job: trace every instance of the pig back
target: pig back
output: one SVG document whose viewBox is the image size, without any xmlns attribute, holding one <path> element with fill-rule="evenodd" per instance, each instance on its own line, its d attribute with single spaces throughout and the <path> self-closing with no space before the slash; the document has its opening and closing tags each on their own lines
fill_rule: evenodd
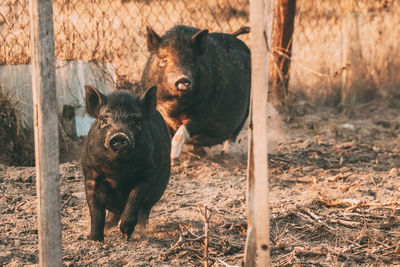
<svg viewBox="0 0 400 267">
<path fill-rule="evenodd" d="M 213 111 L 207 118 L 201 132 L 190 140 L 190 143 L 195 144 L 209 146 L 221 143 L 229 138 L 236 137 L 242 128 L 247 118 L 249 109 L 251 78 L 250 51 L 243 42 L 232 35 L 221 33 L 211 33 L 209 39 L 209 48 L 210 58 L 214 59 L 212 72 L 215 80 L 215 87 L 204 103 L 205 108 Z"/>
</svg>

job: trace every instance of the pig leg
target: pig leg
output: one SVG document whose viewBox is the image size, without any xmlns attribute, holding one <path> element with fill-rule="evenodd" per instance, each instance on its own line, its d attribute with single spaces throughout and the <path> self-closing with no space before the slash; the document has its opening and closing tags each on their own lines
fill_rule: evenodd
<svg viewBox="0 0 400 267">
<path fill-rule="evenodd" d="M 105 227 L 107 229 L 111 228 L 118 225 L 118 223 L 120 219 L 120 214 L 115 213 L 111 211 L 108 211 L 106 218 Z"/>
<path fill-rule="evenodd" d="M 230 153 L 234 153 L 237 152 L 236 141 L 236 137 L 234 137 L 224 141 L 223 146 L 223 152 L 226 154 Z"/>
<path fill-rule="evenodd" d="M 186 127 L 184 123 L 183 125 L 180 126 L 176 132 L 172 140 L 171 147 L 171 156 L 172 164 L 174 164 L 177 160 L 178 159 L 182 149 L 182 147 L 186 141 L 190 138 L 190 136 L 189 132 Z"/>
<path fill-rule="evenodd" d="M 121 216 L 120 229 L 121 233 L 122 233 L 126 240 L 128 240 L 134 229 L 138 221 L 138 213 L 142 206 L 144 201 L 149 194 L 150 187 L 149 184 L 141 183 L 136 186 L 130 193 L 125 207 Z"/>
<path fill-rule="evenodd" d="M 89 208 L 91 219 L 91 227 L 89 237 L 89 239 L 93 240 L 102 241 L 104 240 L 104 236 L 105 214 L 105 209 L 101 203 L 96 199 L 95 192 L 95 184 L 96 184 L 94 179 L 86 179 L 85 181 L 86 195 L 87 201 Z"/>
<path fill-rule="evenodd" d="M 144 233 L 145 231 L 149 216 L 150 210 L 151 209 L 143 208 L 140 211 L 139 209 L 138 218 L 137 229 L 140 233 Z"/>
<path fill-rule="evenodd" d="M 193 148 L 193 153 L 198 156 L 201 157 L 205 157 L 207 154 L 207 152 L 204 147 L 200 146 L 198 146 L 194 145 Z"/>
</svg>

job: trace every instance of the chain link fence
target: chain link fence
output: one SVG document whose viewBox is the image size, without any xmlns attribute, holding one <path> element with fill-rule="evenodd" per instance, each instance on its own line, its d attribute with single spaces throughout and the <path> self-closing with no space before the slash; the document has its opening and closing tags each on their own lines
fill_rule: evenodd
<svg viewBox="0 0 400 267">
<path fill-rule="evenodd" d="M 362 69 L 364 76 L 368 78 L 370 86 L 380 89 L 400 84 L 400 46 L 398 41 L 400 37 L 400 0 L 378 0 L 374 1 L 364 0 L 311 0 L 303 1 L 299 0 L 297 4 L 295 23 L 295 30 L 293 38 L 292 62 L 290 86 L 290 92 L 299 96 L 303 96 L 308 99 L 312 99 L 316 102 L 337 104 L 340 100 L 341 89 L 344 71 L 352 62 L 347 61 L 346 51 L 349 45 L 359 48 L 360 66 L 353 66 L 357 69 Z M 357 33 L 349 41 L 348 32 Z"/>
<path fill-rule="evenodd" d="M 150 26 L 160 34 L 177 24 L 186 24 L 215 31 L 233 32 L 242 26 L 248 24 L 248 0 L 226 0 L 204 1 L 180 0 L 169 1 L 143 0 L 115 0 L 111 1 L 97 0 L 56 0 L 53 2 L 54 22 L 55 50 L 56 60 L 95 60 L 101 62 L 111 62 L 115 64 L 117 75 L 120 79 L 132 81 L 140 78 L 140 74 L 148 54 L 145 41 L 146 25 Z M 29 15 L 29 0 L 3 0 L 0 5 L 0 64 L 25 64 L 30 62 Z"/>
<path fill-rule="evenodd" d="M 186 24 L 215 31 L 232 32 L 249 23 L 249 0 L 216 0 L 208 1 L 176 0 L 172 1 L 162 0 L 115 0 L 111 1 L 97 0 L 54 0 L 53 8 L 54 16 L 55 50 L 57 60 L 94 60 L 100 62 L 112 62 L 115 66 L 118 81 L 133 81 L 138 80 L 148 54 L 145 41 L 146 25 L 152 26 L 160 35 L 175 24 Z M 344 55 L 344 43 L 346 14 L 357 15 L 359 38 L 362 50 L 361 54 L 365 63 L 367 75 L 371 77 L 377 88 L 399 82 L 400 64 L 399 54 L 400 20 L 400 0 L 379 0 L 375 1 L 365 0 L 354 1 L 355 7 L 349 8 L 349 0 L 298 0 L 297 5 L 293 43 L 290 92 L 298 96 L 303 95 L 317 100 L 338 97 L 341 80 L 341 72 L 346 66 Z M 29 0 L 1 0 L 0 5 L 0 64 L 26 64 L 30 62 L 29 8 Z M 249 35 L 241 35 L 242 39 L 249 44 Z"/>
</svg>

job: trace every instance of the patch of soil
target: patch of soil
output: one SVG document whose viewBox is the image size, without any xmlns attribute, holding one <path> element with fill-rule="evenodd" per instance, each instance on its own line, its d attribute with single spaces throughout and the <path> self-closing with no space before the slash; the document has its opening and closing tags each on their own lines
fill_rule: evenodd
<svg viewBox="0 0 400 267">
<path fill-rule="evenodd" d="M 283 124 L 280 130 L 280 142 L 273 144 L 269 156 L 271 252 L 273 266 L 303 265 L 308 266 L 340 266 L 399 265 L 400 208 L 399 201 L 399 141 L 400 127 L 399 107 L 391 102 L 391 98 L 379 96 L 374 102 L 358 107 L 348 116 L 330 108 L 314 108 L 304 115 Z M 79 160 L 79 142 L 69 151 L 77 150 L 76 159 L 66 157 L 67 161 L 60 165 L 61 182 L 60 191 L 63 238 L 63 261 L 68 266 L 203 266 L 205 223 L 208 223 L 208 261 L 213 266 L 240 266 L 243 258 L 246 235 L 246 131 L 242 131 L 238 153 L 228 154 L 221 153 L 222 145 L 208 149 L 206 157 L 197 155 L 188 146 L 182 155 L 180 164 L 172 168 L 170 183 L 164 195 L 151 212 L 146 233 L 134 233 L 129 241 L 124 240 L 117 227 L 106 231 L 104 242 L 89 241 L 87 237 L 90 221 Z M 31 264 L 38 265 L 35 172 L 33 167 L 11 167 L 0 164 L 0 265 L 22 266 Z M 205 206 L 208 214 L 204 217 Z"/>
</svg>

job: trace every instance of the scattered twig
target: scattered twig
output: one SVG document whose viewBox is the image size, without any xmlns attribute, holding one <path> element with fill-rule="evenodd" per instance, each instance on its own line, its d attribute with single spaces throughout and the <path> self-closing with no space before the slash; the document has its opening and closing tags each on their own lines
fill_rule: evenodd
<svg viewBox="0 0 400 267">
<path fill-rule="evenodd" d="M 393 202 L 383 203 L 368 202 L 356 199 L 349 199 L 331 200 L 319 199 L 316 201 L 330 207 L 341 206 L 348 206 L 355 207 L 353 206 L 360 207 L 381 207 L 392 206 L 398 203 Z"/>
<path fill-rule="evenodd" d="M 202 237 L 195 234 L 189 229 L 185 226 L 186 225 L 181 224 L 179 225 L 181 229 L 183 228 L 184 230 L 188 232 L 188 234 L 189 234 L 194 237 L 197 238 L 198 238 Z"/>
<path fill-rule="evenodd" d="M 312 259 L 318 262 L 317 258 L 335 257 L 338 261 L 359 264 L 369 262 L 384 264 L 398 262 L 400 255 L 400 246 L 397 241 L 391 242 L 386 239 L 382 239 L 389 231 L 391 236 L 398 236 L 400 223 L 397 219 L 399 208 L 397 201 L 384 203 L 370 202 L 354 199 L 345 199 L 335 200 L 319 199 L 310 206 L 306 205 L 299 209 L 289 210 L 284 214 L 271 218 L 277 226 L 282 225 L 283 229 L 277 229 L 278 234 L 271 250 L 275 265 L 288 265 L 303 262 L 308 262 Z M 333 244 L 319 247 L 310 247 L 310 240 L 315 241 L 314 236 L 309 236 L 310 232 L 318 233 L 317 240 L 321 240 L 321 236 L 329 235 L 337 237 L 337 232 L 342 232 L 340 239 Z M 293 229 L 297 233 L 291 235 L 284 229 Z M 391 209 L 392 213 L 385 210 Z M 323 208 L 317 204 L 322 204 Z M 344 239 L 345 235 L 349 238 Z M 315 209 L 311 209 L 314 205 Z"/>
<path fill-rule="evenodd" d="M 72 196 L 69 196 L 64 202 L 61 206 L 60 210 L 62 210 L 67 203 L 72 199 Z"/>
<path fill-rule="evenodd" d="M 237 265 L 231 265 L 219 259 L 218 258 L 218 262 L 222 264 L 226 267 L 240 267 Z"/>
<path fill-rule="evenodd" d="M 221 237 L 216 234 L 211 232 L 210 223 L 211 213 L 207 206 L 203 207 L 198 206 L 198 210 L 204 223 L 203 228 L 204 234 L 200 235 L 193 232 L 193 230 L 182 224 L 177 223 L 180 229 L 179 238 L 170 248 L 160 253 L 158 259 L 164 261 L 168 260 L 171 255 L 181 259 L 184 258 L 193 257 L 203 261 L 205 267 L 209 266 L 213 263 L 220 262 L 219 256 L 231 255 L 231 250 L 240 251 L 243 247 L 245 245 L 237 242 L 230 242 L 226 239 Z M 238 258 L 243 257 L 243 254 L 236 254 L 235 257 Z"/>
<path fill-rule="evenodd" d="M 67 152 L 69 151 L 68 144 L 68 140 L 67 135 L 60 121 L 58 120 L 57 119 L 58 123 L 59 127 L 60 127 L 61 133 L 62 136 L 65 144 L 65 148 Z"/>
<path fill-rule="evenodd" d="M 208 253 L 209 237 L 209 233 L 208 229 L 209 221 L 211 217 L 211 215 L 208 215 L 208 210 L 207 206 L 204 206 L 204 211 L 198 206 L 199 213 L 202 215 L 204 224 L 204 242 L 203 246 L 204 252 L 204 267 L 209 267 L 209 258 Z"/>
<path fill-rule="evenodd" d="M 350 221 L 339 219 L 330 219 L 329 222 L 332 223 L 336 223 L 341 224 L 348 227 L 352 227 L 352 228 L 360 226 L 361 224 L 360 222 Z"/>
<path fill-rule="evenodd" d="M 184 241 L 182 236 L 181 233 L 178 240 L 168 251 L 165 252 L 161 252 L 159 256 L 160 261 L 161 260 L 165 260 L 169 258 L 168 257 L 174 253 L 175 253 L 175 250 L 182 245 Z"/>
<path fill-rule="evenodd" d="M 303 213 L 299 213 L 299 216 L 312 224 L 318 227 L 323 227 L 328 230 L 326 231 L 334 232 L 334 229 L 328 225 L 328 224 L 323 221 L 318 219 L 318 220 L 313 219 L 311 215 Z"/>
<path fill-rule="evenodd" d="M 317 181 L 316 177 L 289 177 L 287 178 L 280 178 L 281 181 L 288 182 L 292 182 L 309 183 L 317 183 Z"/>
</svg>

